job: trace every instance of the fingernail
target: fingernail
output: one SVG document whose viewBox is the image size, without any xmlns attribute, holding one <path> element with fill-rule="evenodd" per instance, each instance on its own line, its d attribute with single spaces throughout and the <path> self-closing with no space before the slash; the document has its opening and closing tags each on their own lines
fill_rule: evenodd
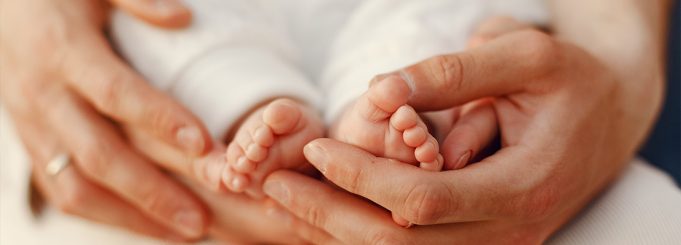
<svg viewBox="0 0 681 245">
<path fill-rule="evenodd" d="M 459 158 L 455 166 L 454 165 L 454 169 L 458 169 L 464 167 L 468 162 L 469 161 L 472 154 L 472 150 L 468 150 Z"/>
<path fill-rule="evenodd" d="M 313 142 L 308 144 L 304 147 L 304 154 L 308 161 L 313 165 L 321 172 L 324 174 L 326 173 L 327 158 L 327 154 L 325 150 L 321 148 L 318 144 Z"/>
<path fill-rule="evenodd" d="M 263 190 L 267 195 L 276 200 L 281 204 L 286 206 L 289 202 L 289 191 L 285 188 L 281 182 L 277 182 L 275 181 L 273 182 L 266 182 L 264 186 L 263 185 Z"/>
<path fill-rule="evenodd" d="M 182 230 L 186 235 L 193 236 L 198 236 L 202 234 L 203 228 L 203 221 L 201 215 L 197 212 L 190 210 L 182 210 L 174 215 L 174 220 L 178 226 L 178 228 Z"/>
<path fill-rule="evenodd" d="M 177 140 L 180 145 L 186 150 L 194 154 L 199 154 L 203 152 L 204 148 L 204 142 L 203 138 L 199 129 L 194 127 L 184 127 L 179 129 L 176 135 Z"/>
<path fill-rule="evenodd" d="M 384 73 L 374 76 L 374 78 L 370 81 L 369 86 L 370 87 L 371 87 L 388 77 L 394 74 L 392 73 Z"/>
<path fill-rule="evenodd" d="M 415 90 L 415 82 L 412 76 L 404 71 L 405 70 L 400 70 L 399 73 L 399 77 L 406 83 L 410 90 L 410 96 L 413 95 L 413 94 Z"/>
<path fill-rule="evenodd" d="M 237 175 L 237 176 L 234 177 L 231 184 L 234 191 L 239 192 L 245 191 L 246 183 L 243 177 Z"/>
</svg>

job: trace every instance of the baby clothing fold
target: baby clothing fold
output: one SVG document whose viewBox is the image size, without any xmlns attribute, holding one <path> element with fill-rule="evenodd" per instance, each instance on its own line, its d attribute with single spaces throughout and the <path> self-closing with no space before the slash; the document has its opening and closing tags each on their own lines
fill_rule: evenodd
<svg viewBox="0 0 681 245">
<path fill-rule="evenodd" d="M 279 97 L 290 97 L 318 107 L 321 106 L 321 95 L 317 89 L 301 71 L 298 66 L 299 52 L 289 36 L 283 17 L 263 1 L 225 0 L 202 0 L 200 1 L 186 1 L 193 12 L 193 21 L 191 26 L 182 30 L 166 30 L 149 25 L 121 11 L 117 11 L 112 18 L 112 36 L 121 54 L 153 85 L 175 97 L 201 119 L 214 137 L 220 139 L 225 135 L 230 126 L 255 106 L 269 99 Z"/>
<path fill-rule="evenodd" d="M 340 0 L 319 0 L 313 6 L 297 8 L 283 5 L 310 4 L 307 0 L 288 1 L 244 0 L 202 0 L 186 2 L 193 11 L 193 23 L 189 28 L 181 30 L 166 30 L 151 26 L 120 11 L 116 12 L 112 19 L 112 32 L 114 40 L 123 56 L 155 86 L 175 97 L 201 119 L 214 137 L 219 138 L 240 118 L 258 104 L 276 97 L 291 97 L 320 108 L 327 122 L 333 121 L 347 104 L 366 90 L 370 79 L 377 74 L 389 72 L 430 57 L 463 50 L 473 29 L 483 19 L 497 15 L 510 16 L 522 21 L 544 24 L 548 18 L 543 0 L 434 0 L 424 1 L 402 0 L 370 0 L 339 3 Z M 328 44 L 322 45 L 314 43 L 314 35 L 301 33 L 307 30 L 324 30 L 318 40 L 332 41 Z M 330 16 L 319 8 L 336 4 L 349 13 L 337 13 L 338 9 Z M 313 74 L 302 67 L 320 69 Z M 319 52 L 310 55 L 304 52 Z"/>
<path fill-rule="evenodd" d="M 479 1 L 461 0 L 436 0 L 422 1 L 400 0 L 363 0 L 350 16 L 346 24 L 331 47 L 328 64 L 321 76 L 320 86 L 326 94 L 325 119 L 330 122 L 336 118 L 347 104 L 366 91 L 369 82 L 374 75 L 390 72 L 433 56 L 462 51 L 465 47 L 473 29 L 482 21 L 487 18 L 500 15 L 513 17 L 519 20 L 540 25 L 546 23 L 548 16 L 544 2 L 540 0 L 483 0 Z"/>
</svg>

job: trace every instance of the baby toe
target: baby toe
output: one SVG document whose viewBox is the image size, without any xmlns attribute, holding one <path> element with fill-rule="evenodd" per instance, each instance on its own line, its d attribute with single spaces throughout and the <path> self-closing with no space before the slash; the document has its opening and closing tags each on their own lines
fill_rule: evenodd
<svg viewBox="0 0 681 245">
<path fill-rule="evenodd" d="M 257 164 L 246 157 L 242 156 L 243 157 L 238 158 L 234 164 L 232 166 L 235 172 L 240 173 L 244 173 L 242 174 L 253 172 L 257 168 Z"/>
<path fill-rule="evenodd" d="M 427 140 L 421 145 L 416 148 L 414 152 L 415 158 L 420 162 L 432 162 L 436 160 L 438 155 L 438 145 L 436 140 L 431 136 L 429 136 Z"/>
<path fill-rule="evenodd" d="M 239 193 L 243 192 L 245 191 L 247 187 L 249 182 L 248 177 L 242 174 L 235 174 L 233 179 L 231 183 L 232 191 Z"/>
<path fill-rule="evenodd" d="M 423 144 L 427 139 L 428 135 L 427 130 L 422 127 L 413 127 L 408 129 L 403 132 L 403 139 L 404 143 L 410 147 L 411 147 L 415 148 Z"/>
<path fill-rule="evenodd" d="M 272 130 L 274 134 L 281 135 L 293 132 L 295 131 L 301 118 L 302 113 L 298 104 L 292 100 L 288 99 L 278 99 L 269 104 L 264 111 L 263 116 L 263 122 Z"/>
<path fill-rule="evenodd" d="M 226 152 L 227 163 L 231 165 L 236 162 L 239 157 L 243 156 L 243 151 L 239 145 L 234 142 L 233 142 L 228 145 Z"/>
<path fill-rule="evenodd" d="M 246 157 L 250 160 L 254 162 L 260 162 L 266 159 L 267 158 L 268 150 L 267 148 L 260 145 L 256 143 L 253 143 L 248 146 L 245 151 L 246 155 Z"/>
<path fill-rule="evenodd" d="M 272 131 L 268 126 L 263 124 L 255 128 L 251 134 L 254 141 L 255 142 L 262 146 L 267 147 L 268 147 L 274 144 L 275 139 Z"/>
<path fill-rule="evenodd" d="M 443 165 L 444 161 L 442 155 L 438 154 L 435 161 L 429 162 L 421 162 L 419 166 L 422 169 L 430 171 L 438 171 L 442 170 Z"/>
<path fill-rule="evenodd" d="M 228 167 L 223 170 L 222 176 L 222 182 L 226 188 L 233 192 L 239 193 L 243 192 L 246 188 L 249 182 L 248 177 L 242 174 L 236 173 L 232 168 Z"/>
<path fill-rule="evenodd" d="M 407 103 L 408 100 L 411 93 L 411 89 L 400 77 L 392 76 L 376 83 L 375 85 L 371 86 L 366 94 L 367 98 L 377 107 L 386 112 L 393 113 L 401 106 Z"/>
<path fill-rule="evenodd" d="M 415 110 L 410 106 L 404 105 L 399 108 L 390 118 L 390 124 L 399 131 L 404 131 L 410 128 L 417 126 L 419 122 L 419 117 Z"/>
</svg>

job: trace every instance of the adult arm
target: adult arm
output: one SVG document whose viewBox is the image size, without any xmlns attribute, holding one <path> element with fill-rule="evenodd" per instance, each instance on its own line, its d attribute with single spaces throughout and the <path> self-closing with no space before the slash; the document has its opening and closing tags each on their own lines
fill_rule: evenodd
<svg viewBox="0 0 681 245">
<path fill-rule="evenodd" d="M 550 5 L 553 18 L 552 27 L 556 37 L 570 42 L 588 51 L 617 75 L 622 95 L 619 103 L 622 107 L 623 119 L 629 123 L 619 125 L 618 132 L 624 132 L 621 140 L 629 144 L 623 149 L 630 155 L 634 154 L 649 132 L 658 113 L 664 96 L 665 78 L 666 45 L 669 17 L 673 2 L 669 0 L 627 0 L 623 1 L 613 0 L 598 1 L 578 0 L 553 0 Z"/>
<path fill-rule="evenodd" d="M 7 107 L 33 162 L 34 179 L 49 200 L 64 211 L 100 222 L 121 226 L 150 235 L 167 238 L 196 238 L 203 235 L 207 217 L 202 203 L 190 192 L 130 147 L 113 120 L 146 131 L 171 145 L 192 155 L 202 155 L 212 144 L 204 127 L 191 113 L 167 96 L 151 87 L 116 56 L 109 46 L 103 32 L 107 9 L 102 1 L 2 0 L 0 10 L 0 80 L 3 105 Z M 56 176 L 45 174 L 45 165 L 51 159 L 62 153 L 70 154 L 73 164 Z"/>
</svg>

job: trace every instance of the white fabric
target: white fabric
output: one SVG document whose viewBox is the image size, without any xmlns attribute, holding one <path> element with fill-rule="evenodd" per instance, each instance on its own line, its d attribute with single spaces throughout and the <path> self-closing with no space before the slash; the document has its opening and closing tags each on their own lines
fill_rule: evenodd
<svg viewBox="0 0 681 245">
<path fill-rule="evenodd" d="M 619 179 L 572 222 L 561 230 L 550 240 L 548 244 L 599 244 L 603 245 L 642 244 L 681 244 L 681 191 L 667 175 L 641 160 L 632 160 L 631 164 Z M 125 244 L 132 245 L 165 244 L 154 240 L 66 215 L 49 208 L 42 220 L 32 220 L 27 203 L 28 161 L 24 150 L 15 133 L 5 109 L 0 106 L 0 244 L 47 244 L 60 245 L 83 244 L 114 245 Z"/>
<path fill-rule="evenodd" d="M 321 86 L 328 99 L 325 112 L 326 121 L 332 121 L 348 103 L 366 91 L 370 79 L 377 74 L 389 72 L 433 56 L 464 50 L 472 29 L 481 21 L 491 16 L 498 15 L 512 16 L 520 20 L 535 23 L 546 23 L 548 18 L 546 7 L 541 0 L 487 0 L 479 1 L 457 0 L 435 0 L 423 1 L 401 0 L 373 0 L 361 2 L 349 17 L 348 22 L 341 30 L 330 51 L 328 65 L 321 77 Z"/>
<path fill-rule="evenodd" d="M 153 84 L 177 98 L 203 121 L 213 136 L 220 139 L 233 123 L 254 106 L 268 99 L 285 96 L 299 99 L 316 106 L 321 104 L 320 94 L 298 66 L 300 61 L 299 52 L 289 36 L 286 23 L 274 9 L 263 1 L 225 0 L 203 0 L 199 1 L 187 1 L 193 11 L 194 17 L 191 27 L 183 30 L 167 30 L 151 26 L 121 11 L 115 12 L 112 18 L 112 36 L 123 56 Z"/>
<path fill-rule="evenodd" d="M 363 92 L 372 76 L 414 63 L 431 56 L 463 50 L 471 30 L 480 20 L 493 15 L 510 15 L 522 20 L 539 23 L 546 23 L 547 13 L 541 0 L 486 0 L 482 1 L 448 0 L 413 1 L 409 0 L 325 1 L 283 1 L 204 0 L 187 2 L 194 12 L 195 20 L 188 30 L 165 30 L 151 26 L 120 11 L 115 13 L 112 19 L 112 32 L 114 40 L 123 56 L 155 85 L 175 96 L 203 120 L 212 134 L 218 138 L 244 113 L 260 102 L 279 96 L 295 97 L 317 106 L 321 104 L 320 95 L 310 81 L 320 81 L 319 85 L 327 99 L 324 112 L 328 121 L 332 120 L 345 105 Z"/>
</svg>

